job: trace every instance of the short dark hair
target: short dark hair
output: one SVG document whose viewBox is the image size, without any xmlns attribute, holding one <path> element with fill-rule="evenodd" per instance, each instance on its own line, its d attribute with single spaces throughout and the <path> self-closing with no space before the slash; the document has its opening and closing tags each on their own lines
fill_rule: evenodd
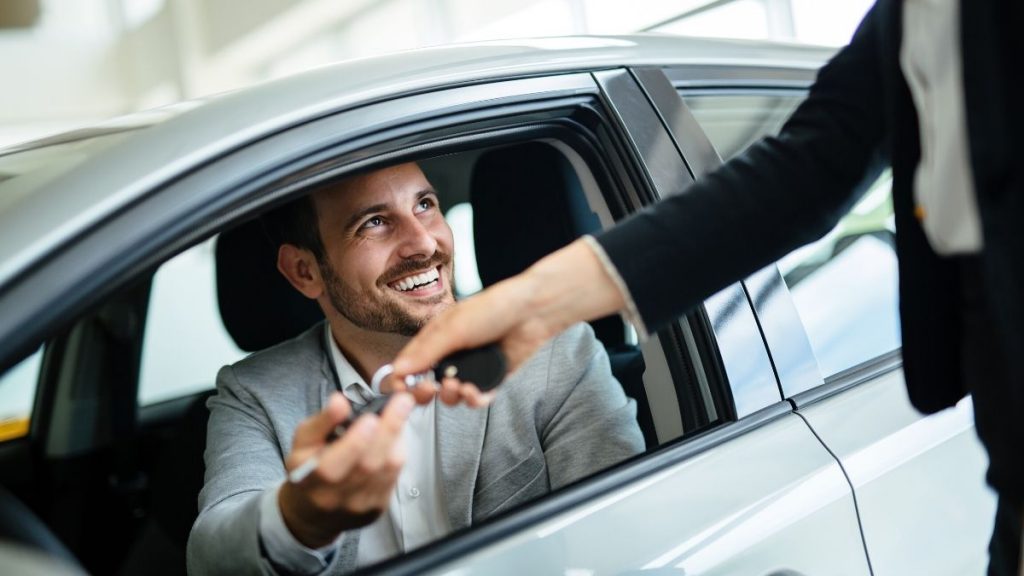
<svg viewBox="0 0 1024 576">
<path fill-rule="evenodd" d="M 323 261 L 325 257 L 325 249 L 319 231 L 317 210 L 311 194 L 307 194 L 270 211 L 261 217 L 263 227 L 268 237 L 275 247 L 279 247 L 284 244 L 291 244 L 304 249 L 310 250 L 319 261 Z"/>
</svg>

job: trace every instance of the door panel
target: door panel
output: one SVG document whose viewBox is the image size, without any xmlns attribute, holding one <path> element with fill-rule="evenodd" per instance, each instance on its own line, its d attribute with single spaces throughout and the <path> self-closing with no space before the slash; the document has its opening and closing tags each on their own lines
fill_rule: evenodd
<svg viewBox="0 0 1024 576">
<path fill-rule="evenodd" d="M 528 574 L 615 574 L 638 570 L 659 570 L 668 573 L 714 575 L 757 574 L 869 574 L 858 529 L 854 504 L 842 471 L 801 419 L 788 412 L 764 425 L 708 449 L 662 471 L 648 475 L 584 505 L 553 516 L 543 522 L 435 569 L 433 573 Z"/>
<path fill-rule="evenodd" d="M 854 487 L 867 548 L 875 575 L 957 575 L 984 574 L 987 561 L 987 546 L 995 511 L 995 494 L 983 483 L 987 459 L 973 427 L 973 408 L 969 397 L 961 401 L 956 407 L 925 417 L 912 408 L 905 390 L 902 370 L 895 370 L 799 409 L 813 429 L 840 459 Z"/>
</svg>

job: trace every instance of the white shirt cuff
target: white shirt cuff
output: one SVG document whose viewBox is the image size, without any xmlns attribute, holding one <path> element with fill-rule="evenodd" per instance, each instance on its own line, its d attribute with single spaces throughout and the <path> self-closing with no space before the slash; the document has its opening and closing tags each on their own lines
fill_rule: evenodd
<svg viewBox="0 0 1024 576">
<path fill-rule="evenodd" d="M 619 313 L 624 321 L 633 325 L 641 342 L 645 341 L 649 335 L 647 329 L 625 282 L 603 248 L 592 235 L 582 235 L 583 242 L 590 247 L 602 265 L 606 273 L 610 277 L 622 296 L 626 304 L 625 309 Z"/>
<path fill-rule="evenodd" d="M 275 565 L 296 574 L 311 575 L 324 571 L 329 564 L 337 548 L 338 540 L 322 548 L 316 549 L 309 548 L 297 541 L 285 524 L 278 502 L 278 494 L 281 484 L 274 488 L 266 490 L 261 497 L 259 534 L 264 548 L 271 562 Z"/>
</svg>

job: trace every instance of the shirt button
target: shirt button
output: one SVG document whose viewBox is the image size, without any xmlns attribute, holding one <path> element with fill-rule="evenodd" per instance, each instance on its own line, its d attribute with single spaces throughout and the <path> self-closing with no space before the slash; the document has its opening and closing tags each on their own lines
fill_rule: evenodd
<svg viewBox="0 0 1024 576">
<path fill-rule="evenodd" d="M 408 493 L 410 497 L 415 498 L 419 497 L 420 493 L 420 491 L 417 487 L 413 487 L 409 489 Z"/>
</svg>

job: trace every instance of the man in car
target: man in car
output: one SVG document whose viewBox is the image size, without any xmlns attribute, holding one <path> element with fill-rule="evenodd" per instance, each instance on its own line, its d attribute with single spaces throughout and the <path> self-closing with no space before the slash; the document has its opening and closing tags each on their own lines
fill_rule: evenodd
<svg viewBox="0 0 1024 576">
<path fill-rule="evenodd" d="M 356 176 L 327 185 L 266 217 L 265 223 L 279 245 L 277 267 L 299 293 L 318 302 L 327 320 L 302 335 L 222 369 L 210 405 L 205 485 L 199 497 L 200 513 L 189 539 L 188 562 L 190 573 L 251 573 L 272 570 L 299 574 L 342 573 L 417 547 L 642 452 L 645 446 L 635 419 L 635 406 L 611 375 L 606 354 L 585 323 L 561 335 L 506 381 L 492 406 L 470 386 L 459 388 L 446 381 L 435 400 L 433 386 L 421 386 L 416 392 L 421 408 L 407 392 L 394 395 L 380 415 L 362 414 L 336 442 L 327 436 L 353 409 L 374 397 L 367 383 L 428 320 L 453 304 L 453 235 L 439 209 L 437 195 L 416 163 L 408 163 Z M 292 482 L 285 475 L 316 455 L 319 465 L 304 479 Z"/>
</svg>

